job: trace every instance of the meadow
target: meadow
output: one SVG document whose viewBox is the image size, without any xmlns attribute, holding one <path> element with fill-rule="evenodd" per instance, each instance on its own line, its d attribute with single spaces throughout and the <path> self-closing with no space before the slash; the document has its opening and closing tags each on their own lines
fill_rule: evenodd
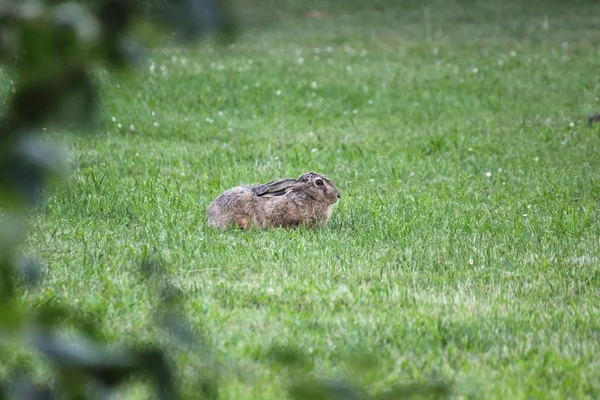
<svg viewBox="0 0 600 400">
<path fill-rule="evenodd" d="M 277 346 L 299 350 L 304 355 L 300 373 L 316 377 L 345 378 L 375 394 L 401 383 L 442 381 L 451 384 L 453 398 L 518 399 L 598 398 L 600 394 L 600 209 L 600 125 L 586 126 L 585 117 L 600 110 L 600 4 L 592 2 L 382 1 L 331 1 L 274 6 L 278 22 L 245 32 L 232 46 L 207 42 L 192 48 L 169 47 L 152 50 L 149 61 L 136 74 L 123 77 L 97 71 L 102 90 L 102 132 L 92 136 L 50 133 L 70 149 L 70 180 L 52 188 L 43 208 L 33 216 L 26 251 L 45 263 L 43 289 L 24 293 L 33 305 L 52 302 L 77 305 L 103 324 L 102 336 L 117 342 L 153 342 L 162 340 L 153 319 L 156 294 L 144 286 L 137 271 L 145 257 L 159 259 L 172 283 L 182 293 L 184 309 L 196 329 L 204 333 L 211 358 L 220 364 L 219 392 L 223 399 L 281 399 L 296 371 L 272 361 L 270 349 Z M 311 170 L 327 174 L 344 194 L 325 230 L 219 231 L 206 227 L 205 214 L 207 203 L 228 187 L 299 175 Z M 369 366 L 355 373 L 350 361 L 357 354 L 368 355 Z M 184 353 L 176 359 L 177 368 L 184 374 L 194 355 Z M 301 13 L 314 7 L 325 13 L 323 18 L 302 18 Z M 132 387 L 127 397 L 144 398 L 144 388 Z M 15 354 L 12 362 L 28 359 L 29 355 Z"/>
</svg>

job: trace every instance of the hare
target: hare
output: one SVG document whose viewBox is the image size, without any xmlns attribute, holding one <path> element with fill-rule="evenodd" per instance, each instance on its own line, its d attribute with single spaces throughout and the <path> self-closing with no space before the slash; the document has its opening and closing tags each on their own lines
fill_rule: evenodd
<svg viewBox="0 0 600 400">
<path fill-rule="evenodd" d="M 279 227 L 288 228 L 304 225 L 308 227 L 325 226 L 332 213 L 333 206 L 341 197 L 341 193 L 338 189 L 326 176 L 311 171 L 300 175 L 297 179 L 291 178 L 275 180 L 265 184 L 254 184 L 236 187 L 228 190 L 217 197 L 207 208 L 208 224 L 225 230 L 235 224 L 242 229 L 250 229 L 254 227 L 265 229 L 271 229 Z"/>
</svg>

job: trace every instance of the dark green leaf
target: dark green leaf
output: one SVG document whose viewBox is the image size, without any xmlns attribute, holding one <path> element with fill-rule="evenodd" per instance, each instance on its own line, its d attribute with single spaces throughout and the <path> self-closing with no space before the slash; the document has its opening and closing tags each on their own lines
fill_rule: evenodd
<svg viewBox="0 0 600 400">
<path fill-rule="evenodd" d="M 2 386 L 5 386 L 5 391 L 8 396 L 9 394 L 11 399 L 26 400 L 51 400 L 55 398 L 54 394 L 50 388 L 34 384 L 34 383 L 24 378 L 19 377 L 13 379 L 5 385 L 0 384 L 0 390 L 2 392 Z M 0 392 L 0 400 L 2 397 L 2 393 Z"/>
<path fill-rule="evenodd" d="M 268 353 L 268 357 L 275 362 L 288 366 L 300 367 L 305 366 L 306 363 L 305 354 L 298 349 L 288 346 L 275 346 L 270 349 Z"/>
<path fill-rule="evenodd" d="M 408 399 L 417 398 L 440 399 L 447 399 L 450 394 L 450 388 L 447 384 L 441 383 L 432 383 L 430 384 L 410 384 L 398 386 L 388 392 L 375 397 L 375 400 L 385 400 Z"/>
<path fill-rule="evenodd" d="M 29 286 L 35 286 L 39 283 L 40 279 L 40 268 L 38 264 L 33 260 L 29 258 L 18 258 L 16 268 L 19 271 L 25 283 Z"/>
<path fill-rule="evenodd" d="M 142 367 L 152 375 L 155 386 L 155 390 L 160 400 L 168 400 L 175 399 L 177 396 L 174 384 L 174 380 L 172 374 L 171 369 L 163 353 L 157 350 L 150 350 L 139 354 L 138 358 Z"/>
<path fill-rule="evenodd" d="M 176 32 L 185 40 L 189 40 L 196 39 L 204 35 L 212 33 L 217 33 L 229 40 L 234 37 L 237 29 L 235 22 L 224 1 L 210 0 L 168 0 L 165 5 L 156 9 L 155 17 L 160 20 L 167 23 L 175 28 Z"/>
<path fill-rule="evenodd" d="M 15 304 L 11 304 L 5 299 L 9 296 L 0 296 L 0 301 L 3 305 L 2 311 L 0 314 L 0 339 L 2 339 L 2 333 L 13 333 L 17 332 L 21 326 L 25 316 L 23 310 Z M 4 276 L 0 276 L 0 278 L 4 278 Z M 1 284 L 5 286 L 5 283 Z M 4 289 L 1 286 L 0 289 Z M 6 294 L 6 291 L 3 293 Z"/>
<path fill-rule="evenodd" d="M 26 128 L 30 128 L 52 124 L 64 125 L 69 124 L 80 124 L 86 129 L 92 129 L 97 126 L 97 95 L 95 86 L 86 70 L 81 67 L 64 70 L 55 75 L 45 75 L 36 80 L 30 80 L 17 86 L 16 91 L 10 102 L 10 112 L 9 117 L 13 124 Z"/>
<path fill-rule="evenodd" d="M 369 398 L 367 394 L 342 382 L 324 380 L 320 381 L 315 380 L 295 384 L 290 389 L 290 394 L 293 399 L 300 400 L 365 400 Z"/>
<path fill-rule="evenodd" d="M 84 6 L 73 2 L 69 2 L 58 5 L 54 10 L 54 20 L 58 27 L 73 32 L 80 41 L 93 44 L 100 39 L 100 25 L 92 13 Z"/>
<path fill-rule="evenodd" d="M 55 326 L 67 324 L 75 328 L 81 333 L 89 339 L 98 340 L 100 333 L 100 327 L 94 320 L 84 313 L 74 308 L 51 304 L 44 305 L 37 309 L 34 315 L 36 321 L 40 328 L 50 330 Z"/>
<path fill-rule="evenodd" d="M 14 202 L 22 202 L 32 206 L 38 204 L 41 198 L 43 184 L 48 179 L 59 178 L 65 176 L 67 168 L 63 151 L 55 145 L 41 141 L 39 137 L 31 133 L 24 133 L 12 141 L 12 145 L 5 150 L 6 155 L 0 162 L 0 198 Z"/>
<path fill-rule="evenodd" d="M 168 311 L 163 314 L 162 319 L 162 323 L 165 330 L 171 334 L 175 338 L 181 342 L 190 345 L 197 344 L 198 340 L 197 336 L 188 324 L 179 316 L 173 312 Z"/>
</svg>

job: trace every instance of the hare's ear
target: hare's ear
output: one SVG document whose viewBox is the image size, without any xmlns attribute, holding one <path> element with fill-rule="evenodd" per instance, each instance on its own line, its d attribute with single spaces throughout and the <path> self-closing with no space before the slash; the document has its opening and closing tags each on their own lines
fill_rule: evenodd
<svg viewBox="0 0 600 400">
<path fill-rule="evenodd" d="M 285 193 L 297 183 L 297 179 L 293 179 L 289 178 L 291 179 L 286 179 L 273 181 L 266 184 L 262 185 L 255 189 L 257 196 L 262 197 L 271 197 L 284 195 Z"/>
<path fill-rule="evenodd" d="M 304 173 L 299 177 L 299 179 L 305 182 L 309 182 L 311 179 L 315 174 L 315 172 L 311 171 L 310 172 Z"/>
</svg>

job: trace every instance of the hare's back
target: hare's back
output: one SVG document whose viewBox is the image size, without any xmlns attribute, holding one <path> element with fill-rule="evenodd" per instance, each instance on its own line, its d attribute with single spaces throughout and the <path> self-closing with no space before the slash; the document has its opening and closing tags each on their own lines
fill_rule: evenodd
<svg viewBox="0 0 600 400">
<path fill-rule="evenodd" d="M 227 190 L 220 195 L 209 205 L 209 209 L 212 208 L 218 208 L 229 209 L 238 207 L 247 203 L 251 203 L 253 198 L 254 194 L 250 186 L 241 186 L 240 187 L 236 187 Z"/>
<path fill-rule="evenodd" d="M 229 226 L 235 220 L 236 216 L 243 215 L 248 215 L 253 213 L 253 199 L 254 195 L 250 186 L 242 186 L 229 189 L 224 192 L 211 202 L 207 211 L 207 215 L 209 223 L 223 228 Z"/>
</svg>

